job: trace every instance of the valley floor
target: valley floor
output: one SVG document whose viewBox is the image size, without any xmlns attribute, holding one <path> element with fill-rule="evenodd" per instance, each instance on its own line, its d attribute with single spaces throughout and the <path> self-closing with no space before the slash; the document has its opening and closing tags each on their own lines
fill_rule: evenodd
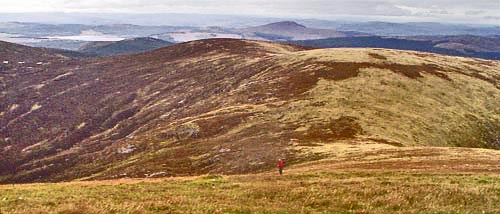
<svg viewBox="0 0 500 214">
<path fill-rule="evenodd" d="M 303 152 L 337 151 L 322 154 L 329 157 L 323 160 L 287 167 L 283 176 L 279 176 L 277 172 L 273 172 L 245 175 L 209 175 L 205 176 L 152 179 L 133 179 L 102 181 L 79 181 L 66 183 L 44 184 L 0 185 L 0 213 L 206 213 L 500 213 L 500 152 L 493 150 L 458 148 L 412 147 L 395 147 L 379 144 L 329 144 L 306 150 Z"/>
</svg>

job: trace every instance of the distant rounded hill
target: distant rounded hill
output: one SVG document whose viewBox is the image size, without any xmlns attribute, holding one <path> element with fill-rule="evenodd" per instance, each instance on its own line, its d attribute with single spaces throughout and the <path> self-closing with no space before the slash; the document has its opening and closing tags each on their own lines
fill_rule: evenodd
<svg viewBox="0 0 500 214">
<path fill-rule="evenodd" d="M 284 21 L 282 22 L 271 23 L 265 25 L 240 29 L 238 31 L 243 34 L 245 38 L 254 38 L 265 39 L 273 41 L 305 40 L 316 39 L 333 38 L 351 36 L 366 36 L 369 34 L 354 32 L 344 32 L 331 29 L 324 29 L 308 28 L 305 26 L 292 21 Z"/>
<path fill-rule="evenodd" d="M 86 54 L 90 56 L 112 56 L 119 55 L 134 54 L 153 50 L 161 48 L 172 45 L 173 43 L 162 40 L 149 37 L 138 38 L 128 39 L 120 41 L 114 42 L 91 42 L 85 45 L 79 49 L 79 52 Z"/>
<path fill-rule="evenodd" d="M 288 21 L 282 21 L 284 22 L 279 22 L 267 24 L 260 27 L 260 28 L 265 29 L 286 30 L 296 30 L 308 28 L 306 26 L 296 23 L 298 22 Z"/>
<path fill-rule="evenodd" d="M 192 175 L 211 173 L 225 173 L 232 174 L 257 172 L 274 168 L 278 157 L 285 158 L 290 165 L 323 158 L 321 151 L 329 150 L 332 143 L 341 142 L 352 144 L 371 142 L 397 147 L 410 146 L 473 147 L 500 149 L 500 62 L 417 52 L 367 48 L 315 49 L 269 42 L 227 39 L 211 39 L 179 44 L 139 54 L 87 59 L 74 59 L 43 52 L 40 58 L 48 60 L 47 64 L 36 67 L 21 65 L 0 71 L 0 183 L 16 182 L 82 180 L 138 177 Z M 1 42 L 0 57 L 17 56 L 16 60 L 38 61 L 37 56 L 24 51 L 25 47 Z"/>
</svg>

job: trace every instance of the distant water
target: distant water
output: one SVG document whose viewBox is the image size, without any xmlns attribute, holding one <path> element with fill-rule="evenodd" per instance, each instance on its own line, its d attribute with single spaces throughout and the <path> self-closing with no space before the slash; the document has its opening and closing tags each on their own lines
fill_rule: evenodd
<svg viewBox="0 0 500 214">
<path fill-rule="evenodd" d="M 242 35 L 237 34 L 223 33 L 216 33 L 196 32 L 181 32 L 179 33 L 169 33 L 165 35 L 167 35 L 177 42 L 184 42 L 203 39 L 220 38 L 224 38 L 243 39 Z"/>
<path fill-rule="evenodd" d="M 75 36 L 61 36 L 47 37 L 51 39 L 68 40 L 89 41 L 120 41 L 126 39 L 124 38 L 112 35 L 79 35 Z"/>
<path fill-rule="evenodd" d="M 0 40 L 3 41 L 15 43 L 19 43 L 34 42 L 39 42 L 40 40 L 41 39 L 23 37 L 22 35 L 16 34 L 0 33 Z"/>
<path fill-rule="evenodd" d="M 50 39 L 71 40 L 86 41 L 120 41 L 126 39 L 119 36 L 115 35 L 106 34 L 92 30 L 87 30 L 89 31 L 82 31 L 80 35 L 68 36 L 58 36 L 48 37 Z"/>
<path fill-rule="evenodd" d="M 80 35 L 66 36 L 52 36 L 41 38 L 32 38 L 19 34 L 0 33 L 0 40 L 10 42 L 23 44 L 28 43 L 34 43 L 46 41 L 51 40 L 69 40 L 89 42 L 90 41 L 120 41 L 126 39 L 117 35 L 104 34 L 99 32 L 91 31 L 84 31 Z"/>
</svg>

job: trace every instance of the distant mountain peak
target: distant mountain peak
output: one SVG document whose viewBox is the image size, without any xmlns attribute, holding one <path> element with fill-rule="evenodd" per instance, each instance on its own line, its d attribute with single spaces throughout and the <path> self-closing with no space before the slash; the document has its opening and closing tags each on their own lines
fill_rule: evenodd
<svg viewBox="0 0 500 214">
<path fill-rule="evenodd" d="M 281 22 L 277 22 L 268 24 L 263 26 L 264 27 L 277 28 L 288 29 L 305 28 L 307 27 L 296 22 L 292 21 L 283 21 Z"/>
</svg>

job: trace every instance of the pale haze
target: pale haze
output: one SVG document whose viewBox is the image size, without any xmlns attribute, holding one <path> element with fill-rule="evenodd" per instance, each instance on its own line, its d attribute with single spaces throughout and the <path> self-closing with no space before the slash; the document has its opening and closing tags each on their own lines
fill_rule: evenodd
<svg viewBox="0 0 500 214">
<path fill-rule="evenodd" d="M 500 25 L 500 0 L 477 0 L 473 1 L 467 0 L 393 0 L 299 0 L 234 0 L 230 1 L 212 0 L 130 0 L 126 1 L 120 0 L 85 0 L 81 1 L 55 0 L 40 1 L 36 0 L 10 1 L 1 1 L 0 13 L 52 12 L 83 13 L 183 13 L 237 15 L 245 15 L 273 17 L 335 19 L 381 20 L 398 22 L 415 21 L 434 21 L 456 23 L 491 24 Z"/>
</svg>

